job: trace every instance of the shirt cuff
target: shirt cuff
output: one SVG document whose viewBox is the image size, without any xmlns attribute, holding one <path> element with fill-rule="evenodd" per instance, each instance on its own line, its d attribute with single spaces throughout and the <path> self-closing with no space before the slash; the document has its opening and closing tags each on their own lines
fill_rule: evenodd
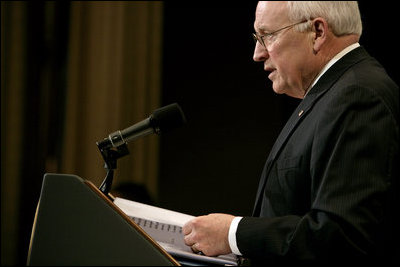
<svg viewBox="0 0 400 267">
<path fill-rule="evenodd" d="M 241 256 L 242 256 L 242 254 L 239 250 L 237 246 L 236 235 L 236 233 L 238 226 L 239 223 L 242 218 L 243 217 L 235 217 L 232 221 L 230 226 L 228 236 L 228 240 L 230 248 L 234 254 Z"/>
</svg>

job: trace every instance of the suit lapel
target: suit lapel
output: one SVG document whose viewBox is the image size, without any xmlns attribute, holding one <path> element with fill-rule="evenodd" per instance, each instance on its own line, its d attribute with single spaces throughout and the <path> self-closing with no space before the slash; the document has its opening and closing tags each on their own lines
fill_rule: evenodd
<svg viewBox="0 0 400 267">
<path fill-rule="evenodd" d="M 362 48 L 360 47 L 347 54 L 332 66 L 320 79 L 295 110 L 282 130 L 275 143 L 267 159 L 260 181 L 256 197 L 255 205 L 253 211 L 253 216 L 259 216 L 262 202 L 262 198 L 267 178 L 271 170 L 271 168 L 287 140 L 291 134 L 306 116 L 318 100 L 325 94 L 347 69 L 368 56 L 367 52 Z"/>
<path fill-rule="evenodd" d="M 308 96 L 304 99 L 300 103 L 291 116 L 278 137 L 272 149 L 271 150 L 265 165 L 258 188 L 256 200 L 256 204 L 253 211 L 253 215 L 257 216 L 259 213 L 261 207 L 262 197 L 266 182 L 266 178 L 268 175 L 274 162 L 282 148 L 284 144 L 295 128 L 306 115 L 312 106 L 315 99 L 315 95 L 311 96 L 313 97 Z"/>
</svg>

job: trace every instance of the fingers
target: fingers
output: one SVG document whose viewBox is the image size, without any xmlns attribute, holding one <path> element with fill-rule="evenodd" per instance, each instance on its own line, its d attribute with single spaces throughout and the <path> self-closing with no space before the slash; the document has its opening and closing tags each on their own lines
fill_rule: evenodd
<svg viewBox="0 0 400 267">
<path fill-rule="evenodd" d="M 196 243 L 191 237 L 191 235 L 185 235 L 184 238 L 184 243 L 188 246 L 192 246 Z"/>
<path fill-rule="evenodd" d="M 193 227 L 191 221 L 189 221 L 184 225 L 182 229 L 182 233 L 184 234 L 184 242 L 187 246 L 191 246 L 194 245 L 195 242 L 191 239 L 191 235 Z"/>
<path fill-rule="evenodd" d="M 200 244 L 195 242 L 193 239 L 193 234 L 192 229 L 193 231 L 193 225 L 189 222 L 183 226 L 182 231 L 185 236 L 184 237 L 184 243 L 188 246 L 190 246 L 192 251 L 195 253 L 202 253 L 201 249 L 200 248 Z"/>
<path fill-rule="evenodd" d="M 183 234 L 186 235 L 190 234 L 192 230 L 192 224 L 190 220 L 189 222 L 185 223 L 182 229 Z"/>
<path fill-rule="evenodd" d="M 203 252 L 201 251 L 199 243 L 196 243 L 192 245 L 191 248 L 194 253 L 199 253 Z"/>
</svg>

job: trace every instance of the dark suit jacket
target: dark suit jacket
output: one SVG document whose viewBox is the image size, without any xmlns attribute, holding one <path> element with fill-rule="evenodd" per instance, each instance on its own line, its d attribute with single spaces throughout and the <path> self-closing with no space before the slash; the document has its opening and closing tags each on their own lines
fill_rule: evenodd
<svg viewBox="0 0 400 267">
<path fill-rule="evenodd" d="M 269 263 L 282 260 L 314 260 L 328 263 L 353 260 L 377 260 L 388 261 L 390 256 L 400 257 L 400 253 L 394 255 L 394 250 L 399 251 L 400 240 L 392 240 L 397 235 L 400 223 L 395 221 L 395 215 L 400 212 L 398 190 L 399 174 L 399 88 L 388 76 L 381 65 L 374 59 L 368 55 L 364 48 L 360 47 L 347 54 L 332 66 L 321 78 L 299 105 L 290 118 L 280 134 L 266 162 L 259 185 L 253 217 L 244 217 L 239 224 L 237 232 L 237 242 L 239 250 L 254 262 Z"/>
</svg>

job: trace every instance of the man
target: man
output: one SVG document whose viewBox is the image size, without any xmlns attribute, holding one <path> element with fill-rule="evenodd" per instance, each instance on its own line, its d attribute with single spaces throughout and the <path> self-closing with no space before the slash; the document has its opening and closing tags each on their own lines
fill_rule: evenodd
<svg viewBox="0 0 400 267">
<path fill-rule="evenodd" d="M 387 75 L 382 66 L 358 44 L 362 29 L 357 2 L 262 2 L 257 5 L 254 27 L 256 44 L 254 52 L 254 60 L 263 63 L 276 93 L 303 99 L 279 135 L 265 165 L 259 185 L 252 217 L 236 217 L 226 214 L 213 214 L 197 217 L 184 226 L 185 243 L 194 250 L 211 256 L 234 253 L 250 259 L 252 263 L 269 263 L 283 260 L 332 262 L 336 261 L 371 260 L 388 261 L 399 252 L 397 240 L 399 222 L 394 220 L 399 210 L 398 188 L 399 114 L 399 88 Z"/>
</svg>

